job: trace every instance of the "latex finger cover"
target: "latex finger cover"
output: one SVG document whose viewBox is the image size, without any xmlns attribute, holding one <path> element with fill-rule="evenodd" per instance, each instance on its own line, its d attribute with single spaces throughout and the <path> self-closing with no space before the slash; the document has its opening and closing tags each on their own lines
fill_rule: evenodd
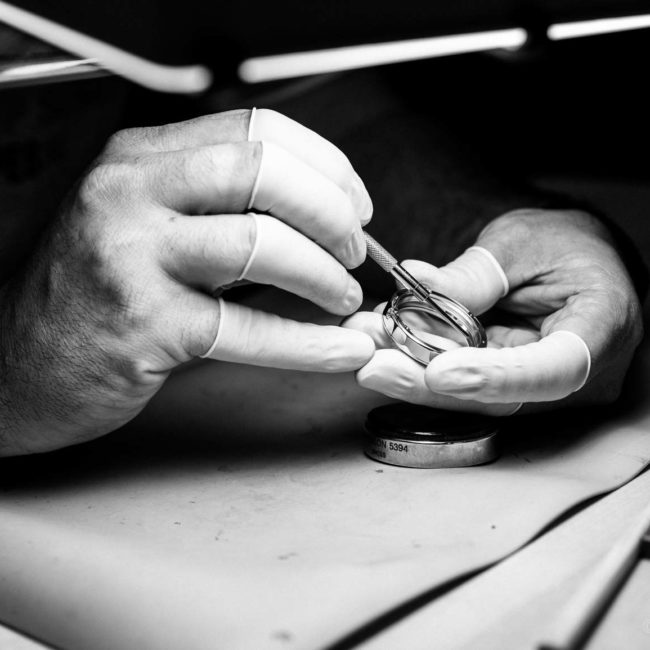
<svg viewBox="0 0 650 650">
<path fill-rule="evenodd" d="M 363 183 L 352 167 L 347 157 L 333 144 L 313 131 L 285 116 L 274 111 L 262 109 L 252 109 L 248 133 L 248 141 L 260 141 L 277 145 L 322 174 L 348 193 L 363 225 L 370 221 L 372 213 L 372 203 Z"/>
<path fill-rule="evenodd" d="M 591 356 L 586 343 L 575 333 L 563 330 L 554 332 L 539 341 L 511 348 L 490 348 L 480 349 L 466 348 L 450 351 L 434 359 L 426 370 L 426 382 L 431 390 L 456 397 L 487 402 L 541 402 L 558 400 L 580 389 L 587 381 L 591 365 Z"/>
<path fill-rule="evenodd" d="M 445 266 L 438 268 L 419 260 L 408 260 L 403 264 L 415 277 L 435 290 L 457 300 L 475 314 L 481 314 L 491 307 L 508 293 L 509 285 L 506 275 L 495 257 L 485 248 L 478 246 L 472 246 L 454 260 Z"/>
<path fill-rule="evenodd" d="M 331 256 L 312 241 L 274 217 L 253 214 L 249 216 L 255 221 L 255 237 L 250 256 L 237 279 L 266 284 L 271 284 L 312 301 L 330 312 L 345 315 L 358 308 L 362 300 L 362 290 L 357 281 Z"/>
<path fill-rule="evenodd" d="M 487 404 L 476 401 L 459 400 L 455 397 L 432 392 L 425 382 L 425 372 L 422 366 L 399 351 L 392 349 L 383 349 L 376 352 L 371 361 L 362 368 L 357 374 L 357 381 L 362 387 L 379 392 L 387 396 L 415 404 L 450 410 L 484 413 L 488 415 L 499 416 L 504 416 L 512 414 L 519 408 L 519 404 Z"/>
<path fill-rule="evenodd" d="M 327 372 L 338 372 L 356 370 L 367 362 L 374 352 L 374 346 L 371 338 L 360 332 L 332 326 L 321 326 L 309 323 L 301 323 L 220 299 L 220 319 L 217 335 L 211 347 L 202 357 L 226 361 L 278 368 Z"/>
</svg>

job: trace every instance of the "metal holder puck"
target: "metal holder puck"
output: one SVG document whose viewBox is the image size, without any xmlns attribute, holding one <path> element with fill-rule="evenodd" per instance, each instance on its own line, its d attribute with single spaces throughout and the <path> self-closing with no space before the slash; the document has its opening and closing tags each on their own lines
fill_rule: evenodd
<svg viewBox="0 0 650 650">
<path fill-rule="evenodd" d="M 446 411 L 408 404 L 392 404 L 374 409 L 368 414 L 366 422 L 366 435 L 365 452 L 370 458 L 388 464 L 416 468 L 445 468 L 473 466 L 493 462 L 499 455 L 497 443 L 498 421 L 494 418 Z"/>
</svg>

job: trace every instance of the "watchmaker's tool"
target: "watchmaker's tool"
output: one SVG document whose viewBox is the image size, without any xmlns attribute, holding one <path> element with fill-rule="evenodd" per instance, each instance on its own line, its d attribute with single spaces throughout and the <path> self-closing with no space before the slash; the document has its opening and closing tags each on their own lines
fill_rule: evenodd
<svg viewBox="0 0 650 650">
<path fill-rule="evenodd" d="M 436 468 L 472 466 L 491 462 L 499 456 L 496 441 L 498 420 L 485 416 L 451 412 L 427 407 L 402 403 L 387 405 L 373 409 L 367 416 L 365 453 L 371 458 L 389 464 L 417 468 Z"/>
<path fill-rule="evenodd" d="M 414 278 L 404 267 L 369 234 L 365 233 L 368 254 L 381 268 L 392 275 L 403 285 L 404 289 L 396 292 L 387 304 L 383 314 L 383 327 L 398 349 L 423 365 L 427 365 L 434 357 L 448 349 L 461 346 L 474 347 L 486 347 L 487 340 L 484 328 L 475 316 L 460 303 L 444 295 L 434 291 Z"/>
<path fill-rule="evenodd" d="M 488 417 L 455 413 L 409 404 L 392 404 L 372 410 L 368 415 L 366 423 L 366 455 L 381 462 L 408 467 L 425 468 L 462 467 L 490 462 L 498 456 L 496 441 L 497 430 L 495 420 Z M 449 349 L 459 347 L 485 347 L 487 342 L 484 328 L 475 316 L 460 303 L 431 289 L 417 280 L 369 234 L 365 233 L 368 254 L 381 268 L 395 277 L 404 288 L 396 292 L 388 302 L 383 313 L 383 327 L 398 349 L 422 365 L 427 365 L 437 355 Z"/>
</svg>

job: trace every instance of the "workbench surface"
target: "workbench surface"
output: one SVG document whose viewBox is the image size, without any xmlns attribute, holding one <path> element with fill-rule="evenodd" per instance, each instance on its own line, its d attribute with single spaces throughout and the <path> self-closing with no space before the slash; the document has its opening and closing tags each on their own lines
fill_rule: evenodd
<svg viewBox="0 0 650 650">
<path fill-rule="evenodd" d="M 622 413 L 606 410 L 509 419 L 503 428 L 503 454 L 497 462 L 482 467 L 440 470 L 414 470 L 375 463 L 362 454 L 362 425 L 366 411 L 386 400 L 356 387 L 352 377 L 265 370 L 206 361 L 176 372 L 145 412 L 123 430 L 95 442 L 48 455 L 3 461 L 0 496 L 0 621 L 66 650 L 114 648 L 297 648 L 416 647 L 414 643 L 385 645 L 393 632 L 411 636 L 409 613 L 433 607 L 454 595 L 455 589 L 436 601 L 437 590 L 457 578 L 490 565 L 519 549 L 569 508 L 622 485 L 641 471 L 650 461 L 650 401 L 631 397 Z M 647 386 L 650 356 L 645 350 L 633 372 L 631 386 Z M 462 622 L 466 631 L 481 618 L 470 618 Z M 478 576 L 457 589 L 464 589 L 485 576 Z M 441 640 L 435 647 L 461 647 Z"/>
</svg>

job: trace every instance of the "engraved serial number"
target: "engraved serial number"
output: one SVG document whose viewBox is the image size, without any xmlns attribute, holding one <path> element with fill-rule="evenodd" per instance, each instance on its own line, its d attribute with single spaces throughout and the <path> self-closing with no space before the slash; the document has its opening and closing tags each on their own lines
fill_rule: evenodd
<svg viewBox="0 0 650 650">
<path fill-rule="evenodd" d="M 389 442 L 389 450 L 394 451 L 405 453 L 408 453 L 408 445 L 400 443 Z"/>
</svg>

